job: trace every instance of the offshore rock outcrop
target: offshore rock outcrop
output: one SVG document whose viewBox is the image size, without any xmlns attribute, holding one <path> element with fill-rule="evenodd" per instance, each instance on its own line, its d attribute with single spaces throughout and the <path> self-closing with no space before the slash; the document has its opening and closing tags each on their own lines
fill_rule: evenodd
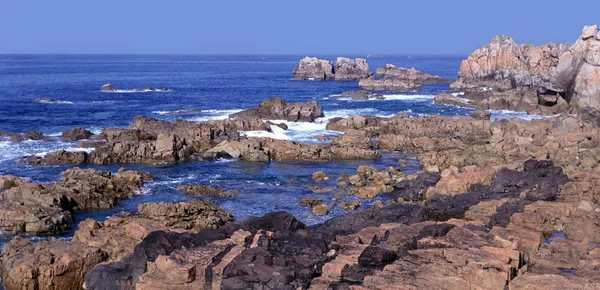
<svg viewBox="0 0 600 290">
<path fill-rule="evenodd" d="M 386 64 L 386 66 L 377 68 L 376 73 L 377 77 L 392 79 L 396 79 L 403 80 L 420 84 L 430 84 L 450 82 L 450 80 L 447 80 L 439 76 L 429 74 L 418 70 L 414 68 L 409 68 L 397 67 L 391 64 Z"/>
<path fill-rule="evenodd" d="M 407 91 L 417 91 L 421 90 L 421 84 L 431 84 L 448 82 L 450 81 L 437 76 L 422 72 L 414 68 L 399 68 L 391 64 L 387 64 L 384 68 L 377 68 L 377 71 L 374 77 L 363 79 L 359 81 L 359 85 L 362 89 L 371 90 Z"/>
<path fill-rule="evenodd" d="M 283 99 L 275 97 L 264 101 L 259 104 L 258 107 L 232 114 L 229 117 L 233 119 L 260 119 L 285 120 L 295 122 L 314 122 L 315 119 L 325 117 L 321 105 L 316 101 L 310 101 L 304 104 L 296 103 L 291 104 L 284 101 Z"/>
<path fill-rule="evenodd" d="M 332 63 L 328 61 L 315 58 L 305 57 L 299 62 L 298 66 L 294 69 L 293 73 L 295 80 L 311 80 L 320 81 L 331 80 L 335 79 L 335 72 Z"/>
<path fill-rule="evenodd" d="M 342 57 L 338 57 L 336 61 L 335 70 L 335 81 L 354 81 L 363 79 L 368 77 L 373 74 L 370 70 L 370 68 L 366 60 L 362 58 L 357 58 L 354 60 L 347 58 Z"/>
<path fill-rule="evenodd" d="M 337 58 L 335 66 L 329 61 L 315 58 L 305 57 L 300 61 L 298 65 L 293 71 L 294 78 L 297 80 L 308 80 L 323 81 L 327 80 L 346 81 L 355 81 L 369 77 L 373 74 L 371 71 L 366 59 L 360 58 L 353 59 L 342 57 Z"/>
</svg>

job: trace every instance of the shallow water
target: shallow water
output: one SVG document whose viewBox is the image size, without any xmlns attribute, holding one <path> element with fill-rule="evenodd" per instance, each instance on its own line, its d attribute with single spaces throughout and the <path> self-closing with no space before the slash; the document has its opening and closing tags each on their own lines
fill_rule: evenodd
<svg viewBox="0 0 600 290">
<path fill-rule="evenodd" d="M 234 112 L 256 106 L 259 102 L 273 96 L 279 96 L 290 102 L 320 101 L 326 116 L 313 124 L 289 123 L 289 131 L 276 130 L 272 133 L 262 132 L 245 132 L 251 136 L 263 136 L 314 143 L 317 136 L 338 134 L 324 129 L 329 118 L 356 115 L 390 116 L 402 112 L 417 116 L 433 114 L 448 115 L 466 115 L 474 110 L 433 104 L 432 100 L 436 93 L 448 90 L 448 84 L 425 85 L 419 93 L 384 93 L 384 100 L 355 101 L 339 96 L 342 91 L 358 90 L 357 82 L 319 82 L 294 80 L 291 73 L 302 56 L 183 56 L 127 55 L 0 55 L 0 131 L 15 132 L 40 131 L 55 138 L 53 142 L 31 141 L 12 143 L 0 140 L 0 175 L 12 174 L 38 182 L 56 182 L 67 167 L 34 167 L 16 163 L 21 156 L 33 154 L 41 155 L 58 149 L 83 150 L 72 143 L 58 141 L 60 132 L 75 127 L 83 127 L 97 133 L 104 127 L 127 127 L 135 115 L 145 115 L 165 120 L 180 118 L 195 120 L 221 119 Z M 151 167 L 133 165 L 87 166 L 116 172 L 120 167 L 151 172 L 157 179 L 146 186 L 140 195 L 121 203 L 120 207 L 106 211 L 76 214 L 77 222 L 88 217 L 100 220 L 123 211 L 134 211 L 140 202 L 188 200 L 186 196 L 176 190 L 176 185 L 188 183 L 201 183 L 232 189 L 241 189 L 242 193 L 234 198 L 218 201 L 222 207 L 233 214 L 238 219 L 280 210 L 289 211 L 305 223 L 314 224 L 345 212 L 336 208 L 326 217 L 314 217 L 309 209 L 299 206 L 298 199 L 312 192 L 307 189 L 312 172 L 322 170 L 336 178 L 341 172 L 352 173 L 358 165 L 372 164 L 380 168 L 392 165 L 398 166 L 398 159 L 406 157 L 395 154 L 385 154 L 381 160 L 322 163 L 254 163 L 239 161 L 193 162 L 180 165 Z M 412 67 L 447 78 L 455 78 L 463 56 L 392 56 L 368 60 L 372 70 L 389 63 L 399 66 Z M 135 92 L 136 88 L 168 88 L 169 92 Z M 108 93 L 99 91 L 104 83 L 110 83 L 120 90 Z M 33 103 L 34 98 L 54 98 L 56 103 Z M 495 112 L 493 117 L 520 116 L 511 112 Z M 408 171 L 418 169 L 418 163 L 411 159 Z M 336 56 L 318 56 L 335 62 Z M 60 236 L 68 240 L 72 232 Z M 0 240 L 0 246 L 6 241 L 5 237 Z"/>
</svg>

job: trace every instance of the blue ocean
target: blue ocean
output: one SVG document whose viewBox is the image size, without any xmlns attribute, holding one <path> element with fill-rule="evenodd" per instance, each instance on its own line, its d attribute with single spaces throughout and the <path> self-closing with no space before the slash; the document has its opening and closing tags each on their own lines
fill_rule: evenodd
<svg viewBox="0 0 600 290">
<path fill-rule="evenodd" d="M 357 82 L 319 82 L 294 80 L 291 72 L 303 56 L 289 56 L 229 55 L 221 56 L 169 55 L 0 55 L 0 131 L 19 133 L 36 130 L 54 138 L 52 142 L 30 141 L 15 143 L 0 139 L 0 175 L 11 174 L 40 183 L 56 182 L 66 167 L 31 166 L 18 163 L 21 156 L 35 154 L 40 155 L 59 149 L 84 150 L 75 144 L 60 141 L 60 132 L 75 127 L 82 127 L 98 134 L 105 127 L 127 127 L 135 115 L 144 115 L 166 120 L 179 118 L 198 121 L 225 118 L 229 114 L 258 105 L 263 100 L 277 95 L 289 102 L 304 102 L 315 99 L 322 105 L 326 116 L 313 124 L 303 123 L 291 124 L 288 131 L 276 133 L 278 137 L 294 141 L 317 142 L 315 137 L 335 134 L 324 129 L 328 119 L 356 115 L 389 116 L 403 112 L 413 116 L 432 115 L 468 115 L 473 110 L 434 104 L 432 100 L 437 93 L 449 90 L 449 84 L 424 85 L 422 92 L 396 93 L 385 92 L 382 100 L 356 101 L 340 95 L 344 91 L 359 90 Z M 382 168 L 399 165 L 398 159 L 408 159 L 408 165 L 403 169 L 408 172 L 419 170 L 419 163 L 411 156 L 385 152 L 382 159 L 375 161 L 355 161 L 324 163 L 261 163 L 232 160 L 220 160 L 213 162 L 195 162 L 166 166 L 115 165 L 89 167 L 116 172 L 120 167 L 150 172 L 155 175 L 156 180 L 147 184 L 141 193 L 112 210 L 76 214 L 77 222 L 89 217 L 101 220 L 124 211 L 135 211 L 139 203 L 151 201 L 179 201 L 190 199 L 175 188 L 180 184 L 196 183 L 241 190 L 241 194 L 231 199 L 216 199 L 220 205 L 240 220 L 248 216 L 258 216 L 273 211 L 288 211 L 307 224 L 317 224 L 333 216 L 344 214 L 344 210 L 336 208 L 328 215 L 323 217 L 312 216 L 310 208 L 299 206 L 298 200 L 304 196 L 319 196 L 306 187 L 313 185 L 311 174 L 318 170 L 324 171 L 334 179 L 342 173 L 353 173 L 359 165 L 367 164 Z M 414 67 L 422 71 L 447 78 L 456 78 L 460 63 L 465 56 L 388 56 L 368 59 L 372 71 L 389 63 L 401 67 Z M 117 92 L 101 92 L 99 87 L 109 82 L 117 88 Z M 167 92 L 137 92 L 135 88 L 168 88 Z M 493 112 L 495 117 L 518 115 L 517 113 Z M 53 98 L 55 102 L 33 102 L 37 98 Z M 316 56 L 334 62 L 337 56 Z M 254 135 L 268 135 L 273 133 L 250 132 Z M 10 237 L 2 236 L 0 246 Z M 60 236 L 67 239 L 71 236 L 71 232 Z M 28 237 L 35 240 L 45 237 Z"/>
</svg>

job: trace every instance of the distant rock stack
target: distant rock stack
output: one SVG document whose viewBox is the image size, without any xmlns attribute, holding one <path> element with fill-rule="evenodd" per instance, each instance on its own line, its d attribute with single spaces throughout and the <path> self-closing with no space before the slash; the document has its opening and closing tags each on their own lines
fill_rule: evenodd
<svg viewBox="0 0 600 290">
<path fill-rule="evenodd" d="M 370 68 L 366 60 L 362 58 L 357 58 L 354 60 L 347 58 L 342 57 L 338 57 L 336 62 L 335 71 L 335 80 L 340 81 L 354 81 L 366 78 L 372 75 Z"/>
<path fill-rule="evenodd" d="M 298 66 L 294 69 L 293 74 L 295 79 L 300 80 L 314 80 L 316 81 L 333 80 L 335 72 L 332 63 L 329 61 L 317 59 L 318 58 L 304 57 L 300 62 Z"/>
<path fill-rule="evenodd" d="M 318 59 L 317 58 L 305 57 L 299 63 L 293 72 L 294 78 L 298 80 L 306 80 L 323 81 L 327 80 L 348 81 L 355 81 L 366 78 L 372 75 L 372 73 L 366 59 L 361 58 L 351 59 L 342 57 L 338 57 L 336 63 L 335 68 L 330 61 Z"/>
</svg>

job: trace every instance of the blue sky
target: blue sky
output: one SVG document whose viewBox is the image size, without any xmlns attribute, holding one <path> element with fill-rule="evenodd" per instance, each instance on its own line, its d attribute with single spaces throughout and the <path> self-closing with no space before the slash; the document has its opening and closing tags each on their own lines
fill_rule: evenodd
<svg viewBox="0 0 600 290">
<path fill-rule="evenodd" d="M 584 25 L 597 24 L 600 1 L 595 0 L 545 1 L 512 0 L 492 1 L 429 0 L 409 1 L 306 0 L 302 1 L 280 0 L 229 0 L 162 0 L 104 0 L 100 1 L 74 0 L 0 0 L 0 53 L 162 53 L 185 54 L 399 54 L 466 54 L 488 42 L 496 35 L 501 33 L 512 36 L 519 42 L 534 43 L 575 41 Z"/>
</svg>

